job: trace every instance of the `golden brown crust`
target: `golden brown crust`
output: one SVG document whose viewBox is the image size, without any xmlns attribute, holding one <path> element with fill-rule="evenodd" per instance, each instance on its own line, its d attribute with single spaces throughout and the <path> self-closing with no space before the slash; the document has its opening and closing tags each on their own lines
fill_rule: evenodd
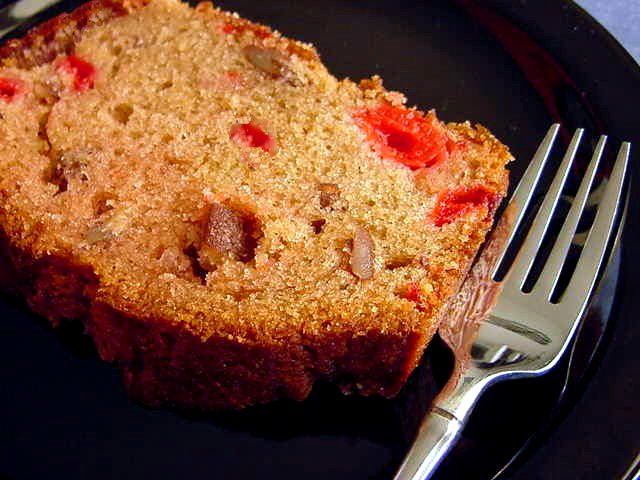
<svg viewBox="0 0 640 480">
<path fill-rule="evenodd" d="M 265 346 L 242 344 L 231 338 L 212 337 L 203 342 L 198 336 L 165 322 L 127 316 L 102 303 L 95 303 L 88 324 L 88 331 L 94 337 L 99 352 L 103 359 L 115 362 L 124 368 L 124 380 L 131 394 L 144 403 L 151 405 L 178 405 L 204 409 L 238 408 L 257 403 L 264 403 L 284 396 L 298 400 L 306 398 L 317 378 L 325 378 L 339 385 L 345 393 L 377 394 L 387 396 L 394 396 L 403 384 L 403 377 L 398 375 L 404 358 L 411 350 L 412 336 L 374 334 L 355 337 L 348 333 L 330 334 L 306 343 L 304 347 L 299 345 Z"/>
<path fill-rule="evenodd" d="M 219 20 L 222 15 L 225 21 L 221 27 L 223 33 L 242 36 L 246 35 L 259 40 L 267 46 L 277 48 L 283 48 L 291 54 L 296 55 L 300 58 L 312 62 L 319 62 L 320 58 L 314 47 L 310 44 L 306 44 L 302 42 L 282 37 L 280 33 L 265 25 L 259 24 L 240 17 L 234 13 L 223 11 L 214 7 L 212 3 L 208 1 L 202 1 L 195 7 L 198 12 L 212 19 Z"/>
<path fill-rule="evenodd" d="M 506 193 L 508 150 L 483 127 L 472 128 L 469 124 L 442 126 L 450 142 L 459 144 L 449 164 L 412 172 L 389 164 L 374 155 L 349 117 L 349 112 L 385 103 L 403 109 L 403 94 L 385 91 L 378 76 L 357 84 L 329 77 L 312 47 L 282 37 L 277 33 L 201 3 L 194 13 L 167 0 L 135 3 L 97 0 L 70 14 L 59 17 L 0 49 L 5 70 L 33 79 L 33 87 L 56 90 L 36 107 L 26 109 L 28 133 L 2 145 L 6 158 L 0 160 L 0 181 L 0 285 L 24 296 L 32 308 L 56 324 L 65 319 L 81 319 L 94 339 L 101 357 L 122 367 L 131 394 L 151 405 L 176 404 L 208 409 L 241 407 L 285 396 L 303 400 L 317 379 L 330 379 L 346 391 L 391 396 L 398 392 L 438 327 L 446 300 L 455 292 L 492 221 L 495 204 L 439 229 L 430 224 L 426 213 L 439 191 L 462 182 L 486 185 L 499 201 Z M 205 153 L 219 161 L 238 160 L 229 167 L 252 178 L 261 195 L 237 194 L 238 188 L 210 192 L 226 180 L 205 162 L 196 171 L 186 170 L 201 144 L 190 145 L 188 158 L 181 158 L 170 129 L 146 158 L 140 149 L 125 153 L 139 131 L 122 132 L 135 122 L 137 103 L 122 100 L 103 111 L 119 137 L 86 145 L 93 113 L 75 111 L 112 94 L 107 81 L 127 69 L 116 57 L 126 49 L 133 55 L 150 42 L 142 30 L 105 48 L 100 58 L 103 75 L 89 93 L 67 92 L 59 80 L 42 82 L 39 75 L 57 76 L 49 61 L 79 49 L 88 55 L 101 48 L 96 28 L 112 20 L 121 27 L 126 13 L 164 17 L 175 14 L 210 25 L 220 43 L 237 50 L 256 44 L 291 56 L 290 76 L 277 83 L 249 66 L 240 54 L 226 62 L 231 74 L 245 61 L 246 77 L 265 99 L 273 82 L 289 93 L 300 108 L 313 114 L 313 123 L 301 117 L 303 135 L 290 128 L 289 118 L 278 120 L 282 130 L 303 138 L 320 123 L 314 116 L 325 113 L 324 128 L 342 127 L 329 138 L 332 149 L 310 139 L 300 154 L 312 147 L 331 160 L 338 149 L 347 160 L 342 167 L 353 176 L 376 170 L 372 177 L 390 187 L 381 193 L 374 187 L 366 201 L 344 181 L 323 164 L 321 182 L 342 183 L 328 204 L 315 206 L 315 194 L 285 213 L 274 206 L 286 192 L 278 183 L 263 183 L 265 164 L 282 175 L 293 162 L 285 156 L 289 138 L 281 136 L 279 149 L 237 154 L 239 148 L 226 138 L 213 148 L 204 136 Z M 250 239 L 263 237 L 261 246 L 242 249 L 243 259 L 216 257 L 207 266 L 198 255 L 203 231 L 211 228 L 212 201 L 237 209 L 237 225 L 222 232 L 234 232 L 240 223 L 251 225 Z M 376 256 L 374 279 L 361 280 L 352 272 L 350 234 L 366 222 Z M 246 87 L 233 76 L 210 78 L 219 65 L 196 82 L 199 95 L 222 95 L 216 101 L 238 100 L 244 108 L 261 108 L 231 93 Z M 382 212 L 397 213 L 396 203 L 407 210 L 393 221 L 423 229 L 412 238 L 405 227 L 382 223 L 376 200 Z M 400 296 L 403 282 L 415 282 L 420 304 Z M 321 215 L 323 234 L 314 234 L 310 224 L 291 222 L 295 220 L 314 221 Z M 287 247 L 297 242 L 312 249 L 287 258 Z M 166 98 L 174 80 L 159 82 L 157 98 Z M 298 177 L 315 189 L 310 169 Z M 136 200 L 120 208 L 129 187 Z M 55 178 L 57 171 L 68 167 L 68 178 Z M 20 146 L 21 137 L 33 137 L 33 144 Z M 142 224 L 151 233 L 134 236 Z M 99 179 L 95 190 L 86 190 L 93 179 Z M 435 240 L 426 246 L 418 234 Z M 93 43 L 79 44 L 88 36 Z"/>
<path fill-rule="evenodd" d="M 362 79 L 358 84 L 358 88 L 362 91 L 365 98 L 370 99 L 382 99 L 390 104 L 394 106 L 402 106 L 406 101 L 406 97 L 400 92 L 389 91 L 384 88 L 382 78 L 376 75 L 367 79 Z"/>
<path fill-rule="evenodd" d="M 57 55 L 69 53 L 78 38 L 84 29 L 104 23 L 115 17 L 125 15 L 136 9 L 145 5 L 150 0 L 92 0 L 82 5 L 71 13 L 63 13 L 31 29 L 24 37 L 7 41 L 0 48 L 0 60 L 3 66 L 11 66 L 21 68 L 31 68 L 52 61 Z"/>
</svg>

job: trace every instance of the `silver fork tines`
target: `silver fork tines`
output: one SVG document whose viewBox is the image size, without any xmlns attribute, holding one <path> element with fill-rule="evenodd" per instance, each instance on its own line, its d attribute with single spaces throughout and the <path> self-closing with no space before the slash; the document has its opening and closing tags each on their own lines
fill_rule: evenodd
<svg viewBox="0 0 640 480">
<path fill-rule="evenodd" d="M 580 304 L 584 308 L 595 287 L 598 273 L 606 260 L 605 255 L 609 240 L 616 235 L 615 221 L 624 207 L 622 200 L 623 186 L 627 175 L 631 144 L 624 141 L 619 151 L 602 200 L 597 212 L 596 217 L 590 230 L 586 242 L 570 283 L 572 296 L 575 308 Z"/>
<path fill-rule="evenodd" d="M 560 127 L 558 124 L 553 124 L 542 141 L 519 183 L 514 191 L 509 204 L 513 210 L 514 218 L 509 229 L 506 241 L 507 246 L 512 242 L 517 231 L 522 221 L 533 196 L 534 192 L 549 156 Z M 498 256 L 495 268 L 492 273 L 492 277 L 495 277 L 499 266 L 502 264 L 507 248 L 504 248 Z"/>
<path fill-rule="evenodd" d="M 550 300 L 552 292 L 555 288 L 571 244 L 581 216 L 587 201 L 588 196 L 603 152 L 606 141 L 606 137 L 602 136 L 597 145 L 591 161 L 583 178 L 578 191 L 573 201 L 569 212 L 548 259 L 545 265 L 538 281 L 538 285 L 546 295 L 546 300 Z"/>
<path fill-rule="evenodd" d="M 34 16 L 42 12 L 53 5 L 60 2 L 62 0 L 18 0 L 0 9 L 0 39 L 17 28 L 24 23 L 32 20 Z"/>
<path fill-rule="evenodd" d="M 575 133 L 552 182 L 504 279 L 503 290 L 490 314 L 479 325 L 468 325 L 469 329 L 477 328 L 470 352 L 470 359 L 459 376 L 453 376 L 435 401 L 421 426 L 413 445 L 396 475 L 395 480 L 423 480 L 430 477 L 458 437 L 480 395 L 492 384 L 501 380 L 542 375 L 554 366 L 566 350 L 591 300 L 604 266 L 611 253 L 611 245 L 623 224 L 624 207 L 623 190 L 626 181 L 631 145 L 625 141 L 621 146 L 574 271 L 558 302 L 551 301 L 592 188 L 607 140 L 604 135 L 600 138 L 560 231 L 546 260 L 537 259 L 579 147 L 584 132 L 580 128 Z M 553 125 L 545 136 L 506 208 L 512 214 L 503 216 L 496 231 L 501 231 L 502 235 L 494 235 L 484 248 L 480 258 L 493 267 L 489 269 L 491 278 L 495 278 L 516 235 L 530 205 L 537 185 L 558 133 L 560 125 Z M 545 262 L 529 293 L 522 290 L 536 260 Z M 456 353 L 456 362 L 465 356 Z"/>
<path fill-rule="evenodd" d="M 533 265 L 536 254 L 539 250 L 550 223 L 570 170 L 584 130 L 578 129 L 575 134 L 544 200 L 524 242 L 519 252 L 522 260 L 514 264 L 510 276 L 511 282 L 515 285 L 522 287 Z M 594 157 L 594 163 L 598 163 L 602 151 L 601 147 Z M 522 209 L 527 210 L 528 205 L 524 205 Z M 600 145 L 604 144 L 602 140 Z M 573 236 L 573 230 L 570 235 Z"/>
</svg>

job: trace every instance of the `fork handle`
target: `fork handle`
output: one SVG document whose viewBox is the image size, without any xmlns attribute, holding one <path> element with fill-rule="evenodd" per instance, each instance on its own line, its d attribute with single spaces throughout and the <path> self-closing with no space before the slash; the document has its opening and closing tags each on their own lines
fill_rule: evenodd
<svg viewBox="0 0 640 480">
<path fill-rule="evenodd" d="M 434 407 L 427 415 L 423 422 L 411 448 L 393 480 L 425 480 L 430 478 L 446 455 L 458 439 L 463 425 L 458 419 L 444 410 Z"/>
</svg>

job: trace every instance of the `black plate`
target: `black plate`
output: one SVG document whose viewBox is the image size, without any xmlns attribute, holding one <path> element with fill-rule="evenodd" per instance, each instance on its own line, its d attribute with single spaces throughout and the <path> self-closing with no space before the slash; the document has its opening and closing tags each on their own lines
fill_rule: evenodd
<svg viewBox="0 0 640 480">
<path fill-rule="evenodd" d="M 55 478 L 74 479 L 140 478 L 327 479 L 390 478 L 406 450 L 422 413 L 447 373 L 422 366 L 394 401 L 343 397 L 328 386 L 320 386 L 306 403 L 280 402 L 233 413 L 202 415 L 196 413 L 146 409 L 128 401 L 116 370 L 98 359 L 90 341 L 72 328 L 55 331 L 20 304 L 4 298 L 0 304 L 0 476 L 17 479 Z M 640 73 L 637 65 L 598 24 L 570 1 L 430 1 L 380 0 L 376 2 L 291 0 L 223 0 L 218 4 L 316 45 L 329 68 L 338 76 L 360 77 L 380 73 L 387 87 L 405 92 L 413 104 L 436 109 L 444 120 L 473 119 L 491 128 L 513 151 L 518 160 L 512 167 L 515 181 L 551 122 L 561 121 L 564 141 L 575 126 L 587 126 L 591 138 L 606 130 L 615 142 L 624 139 L 640 145 L 637 120 L 640 103 Z M 633 295 L 635 267 L 638 263 L 638 211 L 640 188 L 632 186 L 628 222 L 622 241 L 622 252 L 582 333 L 565 395 L 566 364 L 546 378 L 498 385 L 481 401 L 462 440 L 438 478 L 489 479 L 513 459 L 512 464 L 499 478 L 620 478 L 640 446 L 636 432 L 640 422 L 638 369 L 640 296 Z M 433 343 L 426 357 L 447 358 L 442 344 Z"/>
</svg>

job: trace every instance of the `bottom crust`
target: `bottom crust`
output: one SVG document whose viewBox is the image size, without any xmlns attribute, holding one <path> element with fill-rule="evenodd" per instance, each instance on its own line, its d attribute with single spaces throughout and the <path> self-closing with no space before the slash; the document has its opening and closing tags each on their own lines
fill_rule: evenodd
<svg viewBox="0 0 640 480">
<path fill-rule="evenodd" d="M 205 341 L 185 329 L 159 319 L 130 317 L 95 298 L 97 280 L 89 267 L 76 264 L 70 259 L 52 256 L 36 260 L 27 252 L 13 248 L 0 230 L 0 289 L 24 297 L 32 310 L 48 319 L 55 327 L 64 321 L 81 320 L 92 337 L 102 359 L 113 363 L 122 369 L 124 381 L 131 397 L 149 406 L 177 406 L 207 410 L 236 409 L 285 397 L 300 400 L 307 398 L 316 380 L 326 379 L 337 385 L 345 393 L 374 394 L 390 397 L 396 395 L 417 363 L 424 348 L 435 332 L 431 331 L 406 335 L 374 333 L 355 337 L 344 334 L 327 335 L 310 339 L 308 344 L 266 348 L 247 344 L 232 338 L 212 337 Z"/>
</svg>

